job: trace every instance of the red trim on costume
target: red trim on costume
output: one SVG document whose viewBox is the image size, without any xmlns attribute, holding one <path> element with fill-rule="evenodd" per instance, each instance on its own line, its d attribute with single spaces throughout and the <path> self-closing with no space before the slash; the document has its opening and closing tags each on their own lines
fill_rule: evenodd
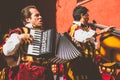
<svg viewBox="0 0 120 80">
<path fill-rule="evenodd" d="M 9 35 L 12 35 L 10 34 L 14 33 L 20 34 L 21 33 L 21 29 L 19 28 L 15 28 L 17 29 L 11 30 L 9 31 Z"/>
</svg>

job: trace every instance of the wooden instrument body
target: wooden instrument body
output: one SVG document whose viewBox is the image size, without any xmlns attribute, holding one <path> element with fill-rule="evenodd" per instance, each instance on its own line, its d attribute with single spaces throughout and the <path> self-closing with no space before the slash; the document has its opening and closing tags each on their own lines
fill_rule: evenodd
<svg viewBox="0 0 120 80">
<path fill-rule="evenodd" d="M 100 53 L 103 57 L 105 60 L 105 61 L 110 62 L 114 62 L 112 61 L 119 62 L 120 62 L 120 37 L 115 35 L 112 35 L 108 33 L 104 34 L 103 36 L 101 36 L 100 40 L 101 38 L 100 47 Z"/>
</svg>

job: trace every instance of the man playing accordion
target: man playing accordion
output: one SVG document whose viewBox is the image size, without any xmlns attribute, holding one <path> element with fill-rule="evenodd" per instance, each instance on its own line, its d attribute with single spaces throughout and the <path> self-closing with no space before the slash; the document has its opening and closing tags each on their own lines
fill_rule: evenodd
<svg viewBox="0 0 120 80">
<path fill-rule="evenodd" d="M 8 58 L 14 59 L 9 63 L 13 62 L 12 63 L 14 64 L 8 64 L 9 68 L 7 75 L 7 80 L 53 80 L 52 74 L 51 76 L 51 72 L 48 67 L 49 66 L 44 65 L 41 57 L 38 61 L 36 58 L 37 57 L 29 56 L 33 58 L 29 58 L 30 61 L 27 61 L 26 56 L 28 56 L 24 54 L 27 54 L 27 46 L 31 43 L 33 42 L 33 38 L 29 33 L 29 32 L 31 29 L 42 30 L 43 26 L 42 17 L 40 13 L 36 7 L 37 6 L 32 5 L 28 5 L 30 6 L 27 6 L 21 10 L 21 17 L 23 22 L 25 26 L 26 27 L 16 28 L 15 30 L 11 30 L 9 34 L 8 40 L 6 42 L 3 46 L 3 49 L 4 55 Z M 50 73 L 48 73 L 49 71 Z"/>
</svg>

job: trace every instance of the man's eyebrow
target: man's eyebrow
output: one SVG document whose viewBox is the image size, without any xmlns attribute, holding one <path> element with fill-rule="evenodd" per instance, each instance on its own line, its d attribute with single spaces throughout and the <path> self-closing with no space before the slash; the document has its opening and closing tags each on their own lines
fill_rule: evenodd
<svg viewBox="0 0 120 80">
<path fill-rule="evenodd" d="M 36 16 L 40 16 L 40 14 L 38 13 L 36 14 L 34 15 Z"/>
</svg>

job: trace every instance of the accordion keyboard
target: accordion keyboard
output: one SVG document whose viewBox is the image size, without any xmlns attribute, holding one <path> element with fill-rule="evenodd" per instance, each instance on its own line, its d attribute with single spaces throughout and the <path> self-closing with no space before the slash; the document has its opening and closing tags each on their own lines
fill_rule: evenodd
<svg viewBox="0 0 120 80">
<path fill-rule="evenodd" d="M 48 30 L 44 31 L 40 30 L 31 30 L 30 33 L 33 37 L 33 39 L 34 39 L 32 44 L 28 45 L 28 53 L 26 54 L 31 55 L 35 55 L 35 56 L 44 54 L 49 53 L 53 52 L 52 51 L 51 44 L 52 46 L 52 40 L 51 42 L 52 38 L 52 30 Z"/>
</svg>

